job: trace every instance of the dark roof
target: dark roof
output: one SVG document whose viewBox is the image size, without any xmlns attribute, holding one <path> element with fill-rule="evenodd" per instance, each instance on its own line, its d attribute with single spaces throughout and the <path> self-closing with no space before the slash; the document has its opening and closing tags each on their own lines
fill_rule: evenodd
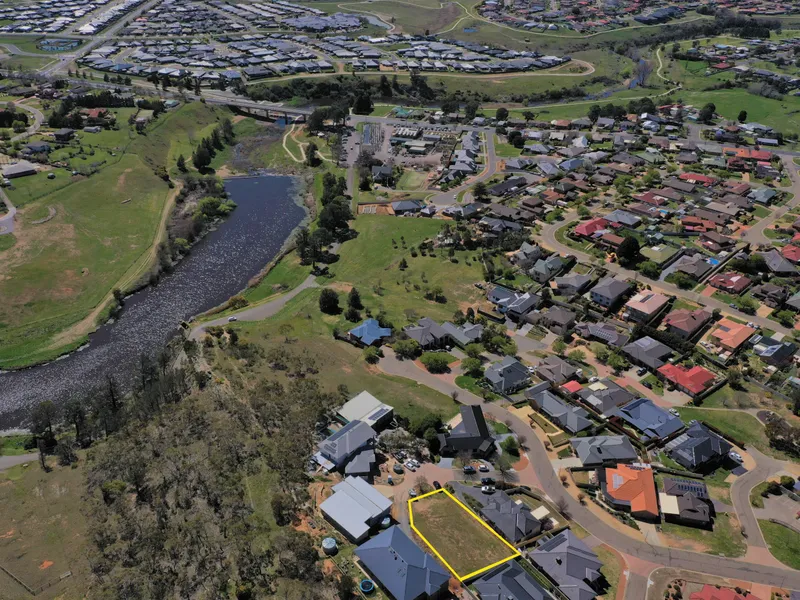
<svg viewBox="0 0 800 600">
<path fill-rule="evenodd" d="M 648 336 L 647 336 L 623 346 L 623 351 L 631 358 L 653 369 L 657 369 L 665 364 L 665 359 L 673 353 L 673 350 L 664 344 Z"/>
<path fill-rule="evenodd" d="M 618 298 L 627 292 L 630 288 L 630 286 L 627 282 L 618 280 L 612 277 L 606 277 L 597 284 L 591 291 L 591 292 L 613 300 Z"/>
<path fill-rule="evenodd" d="M 597 384 L 602 384 L 602 388 L 598 385 L 590 386 L 581 390 L 578 394 L 585 402 L 601 413 L 606 414 L 614 408 L 632 400 L 636 397 L 627 390 L 609 379 L 603 379 Z M 592 387 L 599 388 L 601 389 L 592 389 Z"/>
<path fill-rule="evenodd" d="M 412 339 L 416 341 L 422 346 L 427 346 L 436 343 L 450 334 L 440 325 L 428 317 L 424 317 L 418 321 L 418 325 L 412 325 L 405 327 L 403 331 Z"/>
<path fill-rule="evenodd" d="M 463 450 L 469 450 L 481 452 L 485 452 L 492 446 L 494 439 L 489 431 L 481 406 L 461 406 L 460 411 L 462 419 L 450 432 L 438 435 L 442 451 L 457 452 Z"/>
<path fill-rule="evenodd" d="M 549 355 L 543 361 L 537 368 L 537 374 L 544 379 L 558 385 L 572 378 L 577 373 L 577 369 L 564 360 L 554 355 Z"/>
<path fill-rule="evenodd" d="M 532 561 L 545 571 L 558 585 L 561 590 L 571 600 L 592 600 L 597 594 L 587 582 L 595 582 L 601 577 L 600 570 L 603 565 L 594 552 L 582 541 L 575 536 L 571 530 L 567 529 L 550 539 L 543 542 L 529 555 Z"/>
<path fill-rule="evenodd" d="M 608 462 L 629 462 L 637 459 L 638 455 L 627 436 L 594 436 L 596 437 L 572 438 L 570 442 L 583 466 L 598 466 Z"/>
<path fill-rule="evenodd" d="M 679 417 L 673 415 L 664 409 L 654 404 L 651 399 L 639 398 L 621 407 L 611 410 L 610 415 L 619 417 L 641 432 L 643 438 L 647 440 L 666 437 L 680 430 L 684 426 Z"/>
<path fill-rule="evenodd" d="M 450 573 L 430 555 L 418 547 L 396 524 L 358 547 L 355 553 L 367 569 L 384 588 L 397 600 L 415 600 L 423 596 L 433 595 L 448 584 Z"/>
<path fill-rule="evenodd" d="M 473 584 L 482 600 L 507 600 L 511 597 L 515 600 L 551 600 L 551 596 L 517 561 L 508 561 L 485 574 Z"/>
<path fill-rule="evenodd" d="M 319 444 L 320 453 L 327 459 L 334 463 L 339 467 L 352 457 L 353 455 L 372 441 L 377 435 L 375 431 L 367 424 L 359 420 L 354 420 L 349 423 L 326 439 Z"/>
<path fill-rule="evenodd" d="M 509 495 L 502 491 L 497 491 L 489 500 L 480 512 L 483 517 L 492 524 L 509 542 L 516 543 L 539 533 L 542 527 L 541 522 L 533 516 L 529 508 L 523 504 L 517 504 Z"/>
<path fill-rule="evenodd" d="M 691 470 L 695 470 L 726 455 L 731 450 L 733 446 L 723 438 L 709 429 L 701 423 L 695 422 L 685 432 L 670 442 L 667 446 L 667 451 L 673 459 L 684 467 Z"/>
<path fill-rule="evenodd" d="M 592 423 L 588 418 L 588 412 L 583 408 L 569 404 L 548 390 L 536 392 L 537 388 L 532 388 L 526 391 L 525 396 L 531 401 L 546 415 L 552 420 L 558 423 L 564 429 L 574 434 L 590 427 Z"/>
</svg>

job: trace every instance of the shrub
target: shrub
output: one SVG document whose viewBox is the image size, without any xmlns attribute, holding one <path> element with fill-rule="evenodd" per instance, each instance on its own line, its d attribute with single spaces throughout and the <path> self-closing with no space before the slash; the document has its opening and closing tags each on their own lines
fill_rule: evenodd
<svg viewBox="0 0 800 600">
<path fill-rule="evenodd" d="M 501 443 L 501 447 L 503 451 L 507 453 L 515 456 L 519 456 L 519 445 L 517 441 L 513 436 L 509 436 Z"/>
<path fill-rule="evenodd" d="M 373 346 L 368 346 L 364 351 L 364 357 L 365 361 L 369 364 L 376 364 L 379 360 L 381 356 L 381 353 L 379 349 Z"/>
<path fill-rule="evenodd" d="M 426 353 L 421 356 L 421 361 L 428 371 L 432 373 L 446 373 L 449 369 L 449 365 L 447 356 L 440 353 Z"/>
<path fill-rule="evenodd" d="M 320 311 L 326 314 L 338 314 L 340 311 L 338 293 L 331 289 L 326 288 L 322 290 L 319 299 L 319 305 Z"/>
</svg>

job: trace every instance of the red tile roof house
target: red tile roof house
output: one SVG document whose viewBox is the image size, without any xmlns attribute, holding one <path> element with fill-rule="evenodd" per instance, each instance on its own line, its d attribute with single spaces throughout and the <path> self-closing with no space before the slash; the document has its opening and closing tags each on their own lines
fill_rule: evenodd
<svg viewBox="0 0 800 600">
<path fill-rule="evenodd" d="M 663 322 L 668 332 L 679 336 L 685 339 L 690 339 L 712 318 L 712 314 L 702 309 L 691 310 L 687 309 L 678 309 L 671 312 L 665 317 Z"/>
<path fill-rule="evenodd" d="M 719 273 L 710 278 L 709 285 L 715 288 L 729 293 L 738 295 L 748 288 L 752 282 L 748 277 L 734 272 Z"/>
<path fill-rule="evenodd" d="M 599 217 L 583 223 L 582 223 L 574 228 L 575 234 L 583 237 L 590 238 L 595 233 L 608 227 L 609 223 L 605 218 Z"/>
<path fill-rule="evenodd" d="M 795 264 L 800 262 L 800 247 L 793 245 L 788 245 L 781 248 L 781 253 L 783 257 Z"/>
<path fill-rule="evenodd" d="M 658 374 L 677 388 L 693 398 L 700 394 L 710 387 L 716 379 L 715 374 L 700 366 L 695 366 L 690 369 L 680 365 L 669 364 L 665 364 L 657 370 Z"/>
<path fill-rule="evenodd" d="M 737 593 L 733 588 L 717 588 L 716 586 L 705 584 L 702 590 L 692 593 L 689 600 L 760 600 L 759 598 L 745 591 L 741 594 Z"/>
<path fill-rule="evenodd" d="M 681 173 L 678 179 L 694 184 L 700 184 L 706 187 L 709 187 L 715 184 L 717 180 L 716 178 L 701 174 L 688 172 L 690 173 Z"/>
</svg>

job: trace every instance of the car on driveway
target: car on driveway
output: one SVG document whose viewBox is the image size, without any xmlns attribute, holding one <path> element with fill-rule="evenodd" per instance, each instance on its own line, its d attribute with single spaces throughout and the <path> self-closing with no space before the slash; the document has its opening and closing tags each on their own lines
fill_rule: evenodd
<svg viewBox="0 0 800 600">
<path fill-rule="evenodd" d="M 490 485 L 486 485 L 481 487 L 481 492 L 485 494 L 492 494 L 496 491 L 494 486 Z"/>
<path fill-rule="evenodd" d="M 674 416 L 679 417 L 680 415 L 680 414 L 676 408 L 670 408 L 668 412 Z"/>
<path fill-rule="evenodd" d="M 490 470 L 490 468 L 485 464 L 480 464 L 479 469 L 480 472 L 489 472 Z"/>
<path fill-rule="evenodd" d="M 481 484 L 484 485 L 491 485 L 495 484 L 495 480 L 493 478 L 489 477 L 484 477 L 482 478 L 481 479 Z"/>
<path fill-rule="evenodd" d="M 734 451 L 730 451 L 729 453 L 729 457 L 735 461 L 740 463 L 744 462 L 742 457 L 739 453 Z"/>
<path fill-rule="evenodd" d="M 409 470 L 413 472 L 416 471 L 416 468 L 412 462 L 408 461 L 409 462 L 406 462 L 404 466 Z"/>
<path fill-rule="evenodd" d="M 413 488 L 408 491 L 409 496 L 413 498 L 417 496 L 417 491 Z"/>
<path fill-rule="evenodd" d="M 647 373 L 647 369 L 644 367 L 640 367 L 636 372 L 639 377 L 643 376 Z"/>
<path fill-rule="evenodd" d="M 467 465 L 463 467 L 463 473 L 468 474 L 474 474 L 476 471 L 474 466 L 470 465 Z"/>
<path fill-rule="evenodd" d="M 441 489 L 442 487 L 439 481 L 434 480 L 433 483 L 433 487 L 437 490 Z"/>
</svg>

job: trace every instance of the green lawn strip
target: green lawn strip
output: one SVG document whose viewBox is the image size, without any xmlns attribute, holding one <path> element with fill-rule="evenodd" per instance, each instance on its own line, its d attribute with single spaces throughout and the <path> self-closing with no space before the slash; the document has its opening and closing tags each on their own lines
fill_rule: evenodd
<svg viewBox="0 0 800 600">
<path fill-rule="evenodd" d="M 261 281 L 257 286 L 247 289 L 244 294 L 245 298 L 251 303 L 255 303 L 277 294 L 293 289 L 303 282 L 310 274 L 312 268 L 300 264 L 300 260 L 295 252 L 291 252 L 278 262 Z"/>
<path fill-rule="evenodd" d="M 726 513 L 720 513 L 716 517 L 712 531 L 665 522 L 661 524 L 662 532 L 666 535 L 679 539 L 704 544 L 706 553 L 732 558 L 741 557 L 746 553 L 747 545 L 736 520 Z"/>
<path fill-rule="evenodd" d="M 593 549 L 603 565 L 600 570 L 609 586 L 602 595 L 608 600 L 615 600 L 623 568 L 620 558 L 615 552 L 605 545 L 600 545 Z"/>
<path fill-rule="evenodd" d="M 488 392 L 488 390 L 478 385 L 478 380 L 468 375 L 460 375 L 455 378 L 455 382 L 457 386 L 474 394 L 482 397 L 482 394 L 487 393 L 487 399 L 491 400 L 499 398 L 498 396 L 492 392 Z"/>
<path fill-rule="evenodd" d="M 705 482 L 711 498 L 730 506 L 732 502 L 730 495 L 731 484 L 725 481 L 730 474 L 729 470 L 722 468 L 718 468 L 713 474 L 706 477 Z"/>
<path fill-rule="evenodd" d="M 759 393 L 757 388 L 745 382 L 743 390 L 733 390 L 728 384 L 722 387 L 703 399 L 702 406 L 709 408 L 753 408 L 757 404 L 752 400 L 751 395 Z"/>
<path fill-rule="evenodd" d="M 659 396 L 663 396 L 664 390 L 663 382 L 653 374 L 649 374 L 642 379 L 642 383 L 648 383 L 652 386 L 651 391 L 655 394 Z"/>
<path fill-rule="evenodd" d="M 759 525 L 766 541 L 771 552 L 779 561 L 793 569 L 800 569 L 800 533 L 777 523 L 773 523 L 767 520 L 759 520 Z"/>
<path fill-rule="evenodd" d="M 758 508 L 764 508 L 764 497 L 760 494 L 766 490 L 769 484 L 766 482 L 762 482 L 757 485 L 751 490 L 750 495 L 750 502 L 751 506 Z"/>
<path fill-rule="evenodd" d="M 26 445 L 31 446 L 33 439 L 33 437 L 29 435 L 11 435 L 0 437 L 0 455 L 12 456 L 30 453 L 35 451 L 35 448 L 26 448 Z"/>
<path fill-rule="evenodd" d="M 754 215 L 760 219 L 767 217 L 771 214 L 771 211 L 767 208 L 761 205 L 756 205 L 754 209 Z"/>
<path fill-rule="evenodd" d="M 490 421 L 490 424 L 495 434 L 500 435 L 507 434 L 511 432 L 508 426 L 501 422 L 497 421 Z"/>
</svg>

